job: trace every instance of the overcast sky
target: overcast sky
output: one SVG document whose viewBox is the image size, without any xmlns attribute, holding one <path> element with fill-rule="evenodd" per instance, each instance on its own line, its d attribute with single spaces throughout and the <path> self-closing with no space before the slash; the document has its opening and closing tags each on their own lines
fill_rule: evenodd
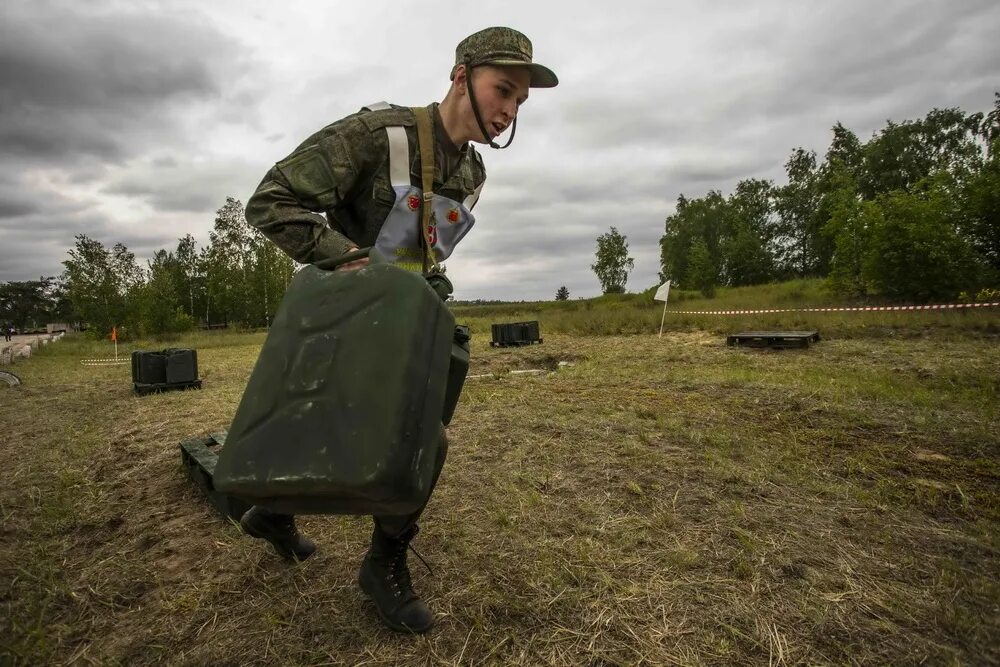
<svg viewBox="0 0 1000 667">
<path fill-rule="evenodd" d="M 111 244 L 121 241 L 142 260 L 188 233 L 205 245 L 217 209 L 232 195 L 245 203 L 268 168 L 315 130 L 376 100 L 416 106 L 443 99 L 457 42 L 489 25 L 508 25 L 524 32 L 534 42 L 535 60 L 552 68 L 561 79 L 558 88 L 534 90 L 521 111 L 514 145 L 505 151 L 481 148 L 489 177 L 475 212 L 478 224 L 447 263 L 457 298 L 551 299 L 562 284 L 577 298 L 601 293 L 592 265 L 597 236 L 614 226 L 626 235 L 635 264 L 627 289 L 637 292 L 658 282 L 658 240 L 680 194 L 696 198 L 715 188 L 728 195 L 738 180 L 754 177 L 784 182 L 783 162 L 797 145 L 825 154 L 832 125 L 838 120 L 865 139 L 891 119 L 917 119 L 936 106 L 987 112 L 1000 85 L 1000 4 L 996 0 L 784 2 L 638 2 L 424 2 L 188 1 L 56 2 L 2 0 L 0 18 L 0 282 L 58 274 L 77 233 Z"/>
</svg>

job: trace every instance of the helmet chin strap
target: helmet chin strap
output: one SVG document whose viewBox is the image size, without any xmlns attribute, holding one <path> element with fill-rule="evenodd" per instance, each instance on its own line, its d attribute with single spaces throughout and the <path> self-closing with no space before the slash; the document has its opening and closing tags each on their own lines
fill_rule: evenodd
<svg viewBox="0 0 1000 667">
<path fill-rule="evenodd" d="M 479 128 L 489 146 L 494 149 L 504 149 L 510 146 L 515 136 L 517 119 L 516 115 L 511 125 L 511 134 L 505 145 L 501 146 L 490 139 L 489 135 L 482 120 L 475 97 L 472 82 L 472 70 L 471 59 L 467 58 L 465 60 L 467 85 L 472 109 Z"/>
</svg>

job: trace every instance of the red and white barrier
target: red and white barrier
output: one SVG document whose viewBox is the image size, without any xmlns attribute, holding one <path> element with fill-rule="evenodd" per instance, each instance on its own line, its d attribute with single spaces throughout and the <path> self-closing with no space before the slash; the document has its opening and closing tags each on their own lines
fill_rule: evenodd
<svg viewBox="0 0 1000 667">
<path fill-rule="evenodd" d="M 1000 307 L 1000 302 L 982 302 L 978 303 L 939 304 L 927 305 L 879 306 L 849 307 L 805 308 L 779 309 L 744 310 L 696 311 L 682 311 L 672 310 L 667 312 L 673 314 L 708 315 L 741 315 L 804 312 L 858 312 L 943 310 Z"/>
</svg>

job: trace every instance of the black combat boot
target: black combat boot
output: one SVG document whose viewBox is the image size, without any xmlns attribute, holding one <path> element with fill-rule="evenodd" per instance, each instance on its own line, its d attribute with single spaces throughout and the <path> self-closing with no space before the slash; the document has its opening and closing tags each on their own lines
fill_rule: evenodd
<svg viewBox="0 0 1000 667">
<path fill-rule="evenodd" d="M 251 536 L 269 541 L 283 558 L 290 560 L 304 561 L 315 552 L 315 543 L 300 534 L 295 525 L 294 516 L 290 515 L 274 513 L 260 506 L 254 506 L 242 516 L 240 524 L 244 531 Z"/>
<path fill-rule="evenodd" d="M 380 617 L 387 627 L 399 632 L 424 633 L 432 627 L 434 620 L 432 612 L 413 590 L 407 563 L 407 547 L 418 531 L 416 524 L 397 538 L 387 536 L 376 526 L 373 532 L 371 547 L 362 564 L 359 575 L 359 583 L 362 589 L 373 601 Z"/>
</svg>

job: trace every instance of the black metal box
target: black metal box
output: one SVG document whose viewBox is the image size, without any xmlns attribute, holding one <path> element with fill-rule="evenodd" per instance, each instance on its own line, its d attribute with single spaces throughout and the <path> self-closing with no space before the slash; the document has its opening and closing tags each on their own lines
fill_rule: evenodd
<svg viewBox="0 0 1000 667">
<path fill-rule="evenodd" d="M 194 382 L 198 379 L 197 354 L 195 350 L 191 349 L 170 349 L 164 351 L 166 359 L 166 382 L 170 384 Z"/>
<path fill-rule="evenodd" d="M 194 349 L 182 349 L 170 348 L 158 351 L 133 351 L 132 356 L 132 377 L 135 392 L 140 395 L 174 389 L 201 388 L 201 381 L 198 377 L 197 354 Z"/>
<path fill-rule="evenodd" d="M 141 351 L 133 351 L 132 356 L 132 379 L 134 383 L 149 384 L 161 384 L 166 382 L 166 358 L 161 352 Z"/>
</svg>

